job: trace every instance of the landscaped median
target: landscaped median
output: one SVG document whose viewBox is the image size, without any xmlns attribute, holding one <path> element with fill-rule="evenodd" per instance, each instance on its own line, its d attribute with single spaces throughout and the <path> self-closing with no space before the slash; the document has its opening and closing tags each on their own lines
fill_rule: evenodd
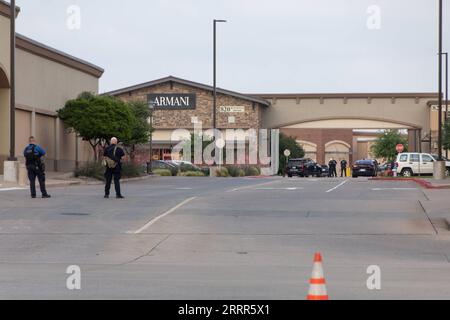
<svg viewBox="0 0 450 320">
<path fill-rule="evenodd" d="M 438 181 L 443 181 L 445 183 L 434 183 L 434 184 L 430 181 L 421 178 L 417 178 L 411 177 L 413 178 L 393 177 L 376 177 L 372 178 L 369 178 L 369 180 L 386 181 L 391 181 L 396 182 L 400 181 L 409 182 L 414 182 L 427 189 L 450 189 L 450 180 L 440 180 Z"/>
</svg>

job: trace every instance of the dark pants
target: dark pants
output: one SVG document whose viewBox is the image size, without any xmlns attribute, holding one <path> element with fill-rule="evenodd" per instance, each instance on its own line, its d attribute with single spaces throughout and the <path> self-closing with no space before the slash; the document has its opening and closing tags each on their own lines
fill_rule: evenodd
<svg viewBox="0 0 450 320">
<path fill-rule="evenodd" d="M 45 185 L 45 173 L 40 169 L 34 166 L 27 166 L 28 176 L 30 182 L 30 186 L 31 196 L 36 196 L 36 185 L 35 187 L 36 178 L 38 178 L 38 181 L 40 186 L 40 190 L 42 194 L 43 195 L 47 195 L 47 193 Z"/>
<path fill-rule="evenodd" d="M 329 176 L 332 177 L 337 177 L 336 167 L 330 166 L 329 169 Z"/>
<path fill-rule="evenodd" d="M 341 177 L 346 177 L 347 175 L 346 171 L 346 167 L 341 167 Z"/>
<path fill-rule="evenodd" d="M 116 194 L 118 196 L 122 195 L 121 194 L 120 184 L 121 174 L 121 170 L 117 168 L 113 169 L 112 169 L 107 168 L 105 172 L 105 177 L 106 181 L 105 188 L 105 195 L 110 195 L 110 192 L 111 184 L 114 177 L 114 182 Z"/>
</svg>

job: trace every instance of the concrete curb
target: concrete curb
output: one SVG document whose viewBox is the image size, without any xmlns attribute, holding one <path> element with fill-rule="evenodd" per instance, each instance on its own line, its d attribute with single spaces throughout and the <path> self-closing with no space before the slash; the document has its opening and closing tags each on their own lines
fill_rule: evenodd
<svg viewBox="0 0 450 320">
<path fill-rule="evenodd" d="M 450 184 L 446 185 L 434 185 L 430 182 L 419 178 L 391 178 L 377 177 L 375 178 L 369 178 L 369 180 L 382 181 L 389 181 L 396 182 L 394 181 L 407 182 L 414 182 L 427 189 L 450 189 Z"/>
</svg>

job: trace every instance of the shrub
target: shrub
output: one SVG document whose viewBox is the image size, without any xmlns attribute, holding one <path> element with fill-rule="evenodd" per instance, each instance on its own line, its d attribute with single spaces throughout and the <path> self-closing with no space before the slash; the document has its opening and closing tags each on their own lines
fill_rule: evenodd
<svg viewBox="0 0 450 320">
<path fill-rule="evenodd" d="M 192 177 L 203 177 L 205 176 L 203 172 L 199 171 L 187 171 L 185 172 L 181 172 L 178 174 L 179 176 Z"/>
<path fill-rule="evenodd" d="M 87 162 L 74 171 L 75 178 L 76 177 L 84 177 L 93 178 L 99 180 L 104 180 L 104 175 L 105 169 L 100 162 Z"/>
<path fill-rule="evenodd" d="M 242 168 L 230 166 L 228 167 L 227 168 L 228 172 L 231 177 L 243 177 L 245 176 L 245 172 Z"/>
<path fill-rule="evenodd" d="M 157 174 L 161 176 L 172 176 L 172 172 L 170 170 L 166 169 L 154 169 L 153 172 L 155 174 Z"/>
<path fill-rule="evenodd" d="M 201 172 L 206 176 L 210 176 L 210 168 L 208 167 L 203 167 L 202 169 L 201 167 Z"/>
<path fill-rule="evenodd" d="M 227 168 L 226 167 L 222 167 L 216 171 L 216 177 L 229 177 L 229 173 Z"/>
<path fill-rule="evenodd" d="M 185 163 L 182 163 L 179 168 L 180 172 L 197 172 L 201 171 L 200 168 L 197 167 L 193 165 Z"/>
<path fill-rule="evenodd" d="M 123 164 L 122 165 L 122 176 L 126 178 L 131 178 L 143 176 L 146 174 L 145 169 L 144 167 L 135 164 L 129 163 L 125 163 Z"/>
<path fill-rule="evenodd" d="M 255 166 L 248 166 L 244 167 L 245 176 L 259 176 L 261 173 L 260 168 L 259 168 Z"/>
<path fill-rule="evenodd" d="M 86 164 L 82 165 L 76 170 L 74 172 L 75 177 L 84 177 L 93 178 L 99 180 L 104 180 L 105 167 L 99 162 L 87 162 Z M 139 177 L 145 175 L 145 168 L 140 166 L 129 163 L 122 163 L 122 177 L 127 178 Z"/>
</svg>

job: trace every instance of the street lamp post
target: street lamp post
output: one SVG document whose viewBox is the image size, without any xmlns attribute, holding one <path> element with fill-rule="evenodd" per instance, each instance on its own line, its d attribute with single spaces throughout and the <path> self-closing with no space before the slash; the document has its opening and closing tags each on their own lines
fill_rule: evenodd
<svg viewBox="0 0 450 320">
<path fill-rule="evenodd" d="M 17 161 L 17 158 L 15 156 L 15 52 L 16 42 L 15 29 L 16 11 L 15 0 L 11 0 L 10 5 L 10 152 L 8 160 L 11 161 Z"/>
<path fill-rule="evenodd" d="M 439 0 L 439 61 L 438 66 L 439 70 L 438 75 L 438 85 L 439 95 L 438 100 L 439 98 L 438 106 L 439 110 L 438 121 L 438 161 L 442 161 L 442 111 L 443 99 L 442 94 L 443 96 L 442 87 L 442 59 L 443 51 L 442 53 L 443 45 L 443 1 Z"/>
<path fill-rule="evenodd" d="M 449 101 L 448 92 L 448 52 L 446 52 L 442 54 L 445 55 L 446 66 L 445 71 L 446 82 L 445 87 L 445 118 L 444 123 L 447 124 L 449 120 L 448 118 L 449 116 L 449 112 L 448 105 Z M 446 148 L 446 154 L 445 156 L 448 160 L 448 151 Z"/>
<path fill-rule="evenodd" d="M 151 128 L 149 146 L 150 151 L 149 160 L 149 164 L 147 168 L 147 172 L 148 174 L 152 174 L 153 172 L 152 168 L 153 154 L 153 114 L 156 103 L 153 99 L 149 102 L 150 114 L 150 122 Z"/>
<path fill-rule="evenodd" d="M 217 97 L 216 76 L 216 52 L 217 54 L 216 47 L 216 25 L 219 21 L 219 23 L 224 23 L 228 21 L 224 20 L 218 20 L 214 19 L 213 22 L 213 129 L 216 129 L 216 111 Z"/>
</svg>

